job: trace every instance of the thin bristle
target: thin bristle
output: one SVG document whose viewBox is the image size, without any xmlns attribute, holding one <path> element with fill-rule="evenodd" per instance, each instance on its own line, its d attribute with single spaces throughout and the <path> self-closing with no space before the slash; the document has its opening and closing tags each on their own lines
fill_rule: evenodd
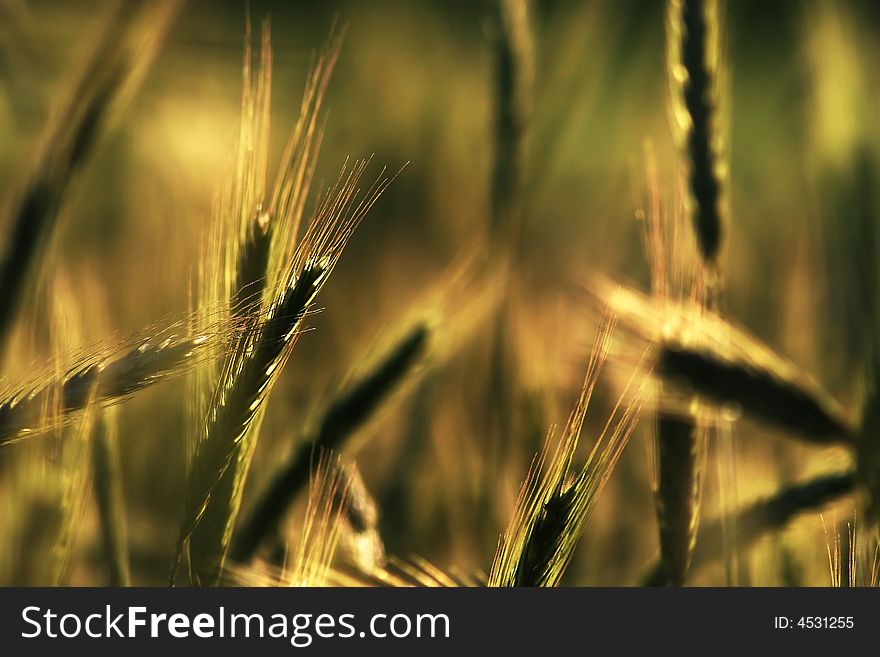
<svg viewBox="0 0 880 657">
<path fill-rule="evenodd" d="M 319 450 L 313 470 L 305 521 L 298 529 L 299 541 L 293 560 L 286 564 L 285 580 L 292 586 L 315 586 L 325 583 L 338 545 L 342 525 L 341 520 L 347 512 L 345 505 L 349 500 L 345 492 L 350 482 L 343 468 L 339 467 L 338 456 L 327 451 Z M 339 499 L 345 500 L 341 506 L 337 503 Z"/>
<path fill-rule="evenodd" d="M 291 133 L 282 155 L 275 183 L 269 192 L 266 208 L 276 234 L 272 240 L 267 269 L 266 284 L 270 289 L 282 282 L 289 264 L 295 257 L 296 250 L 301 242 L 299 234 L 322 140 L 322 131 L 320 125 L 320 114 L 330 79 L 338 59 L 345 31 L 334 26 L 324 46 L 318 54 L 308 75 L 297 122 Z M 335 197 L 335 189 L 328 192 L 327 199 Z"/>
<path fill-rule="evenodd" d="M 334 567 L 328 575 L 328 584 L 332 586 L 359 587 L 382 587 L 405 588 L 417 587 L 428 588 L 476 587 L 485 585 L 485 576 L 463 574 L 453 569 L 445 570 L 421 558 L 401 559 L 392 555 L 383 567 L 370 569 L 367 573 L 356 566 L 352 567 L 346 564 Z"/>
<path fill-rule="evenodd" d="M 327 586 L 331 581 L 333 561 L 336 553 L 347 513 L 346 505 L 350 499 L 346 490 L 351 481 L 346 466 L 340 465 L 338 456 L 328 451 L 318 450 L 310 467 L 311 475 L 308 498 L 304 514 L 284 546 L 285 551 L 284 562 L 282 568 L 264 563 L 230 565 L 224 579 L 234 585 L 285 587 L 296 586 Z"/>
</svg>

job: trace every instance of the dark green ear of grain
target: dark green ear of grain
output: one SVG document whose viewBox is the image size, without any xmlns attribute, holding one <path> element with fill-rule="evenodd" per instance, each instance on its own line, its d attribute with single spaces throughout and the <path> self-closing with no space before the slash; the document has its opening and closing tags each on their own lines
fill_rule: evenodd
<svg viewBox="0 0 880 657">
<path fill-rule="evenodd" d="M 762 369 L 757 365 L 726 359 L 712 353 L 676 345 L 662 345 L 658 356 L 657 369 L 661 376 L 674 382 L 684 383 L 699 395 L 721 405 L 729 405 L 759 419 L 775 425 L 809 442 L 821 444 L 853 444 L 852 429 L 835 402 L 825 392 L 768 369 Z"/>
<path fill-rule="evenodd" d="M 40 263 L 56 225 L 66 197 L 79 171 L 87 162 L 124 91 L 140 82 L 140 76 L 151 63 L 178 4 L 177 0 L 165 0 L 154 13 L 143 8 L 145 18 L 139 15 L 145 3 L 136 1 L 119 3 L 108 18 L 84 65 L 80 64 L 70 92 L 54 110 L 41 138 L 40 149 L 10 210 L 11 231 L 0 264 L 0 355 L 4 349 L 26 291 L 39 273 Z M 125 47 L 139 28 L 145 27 L 153 37 L 136 49 Z"/>
<path fill-rule="evenodd" d="M 675 586 L 683 586 L 695 544 L 698 525 L 700 480 L 702 474 L 698 431 L 693 418 L 679 418 L 660 412 L 656 421 L 658 460 L 658 477 L 656 501 L 660 536 L 661 558 L 669 581 Z"/>
<path fill-rule="evenodd" d="M 674 28 L 671 32 L 671 38 L 679 37 L 677 48 L 681 61 L 676 63 L 672 78 L 680 83 L 685 110 L 690 120 L 686 137 L 690 201 L 688 210 L 704 265 L 704 279 L 712 282 L 707 301 L 710 306 L 717 305 L 718 283 L 713 277 L 721 242 L 721 182 L 717 174 L 718 156 L 714 149 L 717 141 L 713 101 L 714 71 L 710 53 L 709 20 L 718 20 L 714 12 L 710 14 L 704 0 L 673 0 L 670 5 Z M 702 468 L 701 449 L 703 439 L 695 417 L 672 417 L 660 410 L 656 422 L 658 480 L 656 500 L 661 555 L 671 582 L 678 586 L 683 585 L 696 542 L 700 508 Z"/>
<path fill-rule="evenodd" d="M 235 292 L 231 307 L 234 316 L 246 316 L 259 310 L 266 281 L 272 238 L 272 229 L 269 216 L 258 208 L 248 225 L 247 236 L 241 247 L 236 272 Z"/>
<path fill-rule="evenodd" d="M 710 18 L 708 3 L 704 0 L 674 0 L 680 3 L 680 45 L 681 65 L 686 75 L 682 85 L 685 106 L 691 122 L 687 138 L 687 152 L 689 160 L 689 181 L 693 204 L 692 211 L 693 224 L 703 258 L 708 263 L 715 263 L 718 257 L 722 240 L 721 199 L 721 181 L 718 171 L 717 139 L 715 126 L 716 112 L 713 98 L 715 79 L 709 52 Z M 711 17 L 717 19 L 714 10 Z"/>
<path fill-rule="evenodd" d="M 543 505 L 534 521 L 530 526 L 510 586 L 519 587 L 544 587 L 554 585 L 559 576 L 554 577 L 555 567 L 563 552 L 563 545 L 567 535 L 571 533 L 574 518 L 573 508 L 577 490 L 573 483 L 566 486 L 560 485 L 547 503 Z"/>
<path fill-rule="evenodd" d="M 817 510 L 854 492 L 857 482 L 856 472 L 851 471 L 817 477 L 805 483 L 793 485 L 780 491 L 773 497 L 759 501 L 743 509 L 737 514 L 736 523 L 740 547 L 744 548 L 755 543 L 761 537 L 785 527 L 792 519 L 802 514 Z M 724 549 L 722 520 L 704 523 L 699 533 L 699 540 L 691 565 L 693 570 L 720 559 Z M 664 565 L 660 563 L 653 566 L 642 583 L 647 586 L 662 586 L 670 584 Z"/>
</svg>

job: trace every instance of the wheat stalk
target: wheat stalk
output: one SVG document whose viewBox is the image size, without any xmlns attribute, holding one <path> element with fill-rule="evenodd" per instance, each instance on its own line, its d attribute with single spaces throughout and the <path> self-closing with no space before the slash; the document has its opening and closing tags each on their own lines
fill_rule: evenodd
<svg viewBox="0 0 880 657">
<path fill-rule="evenodd" d="M 714 98 L 717 70 L 717 7 L 703 0 L 671 0 L 670 5 L 670 79 L 674 87 L 674 98 L 681 102 L 672 119 L 677 119 L 688 160 L 688 200 L 686 207 L 696 234 L 698 250 L 703 262 L 701 281 L 704 292 L 696 299 L 697 304 L 717 307 L 721 284 L 716 280 L 718 255 L 721 245 L 722 219 L 719 139 L 717 135 Z M 700 503 L 705 438 L 715 429 L 710 425 L 701 426 L 696 413 L 674 417 L 660 409 L 657 414 L 655 429 L 657 444 L 657 508 L 661 550 L 667 568 L 674 583 L 680 585 L 684 583 L 690 559 L 696 542 Z"/>
<path fill-rule="evenodd" d="M 232 559 L 242 564 L 252 559 L 263 540 L 275 531 L 294 498 L 307 482 L 314 448 L 339 451 L 350 437 L 375 411 L 422 357 L 426 351 L 429 334 L 426 325 L 418 324 L 369 373 L 342 392 L 328 407 L 314 437 L 304 440 L 283 468 L 276 474 L 248 517 L 242 524 L 232 551 Z"/>
<path fill-rule="evenodd" d="M 708 429 L 705 418 L 700 418 L 696 404 L 692 401 L 687 412 L 676 414 L 661 406 L 657 408 L 654 421 L 654 430 L 656 462 L 654 486 L 656 512 L 661 556 L 671 581 L 680 586 L 684 584 L 696 540 L 702 496 L 702 486 Z M 638 211 L 645 224 L 645 241 L 650 263 L 651 298 L 661 314 L 672 304 L 686 298 L 696 307 L 701 307 L 705 301 L 701 266 L 694 267 L 686 215 L 677 204 L 664 214 L 657 179 L 656 163 L 649 144 L 646 148 L 646 174 L 650 197 L 648 209 Z M 664 397 L 666 387 L 661 380 L 658 384 L 658 396 Z"/>
<path fill-rule="evenodd" d="M 516 366 L 510 335 L 511 282 L 523 209 L 523 186 L 526 161 L 526 140 L 531 116 L 534 70 L 534 43 L 530 0 L 495 0 L 492 26 L 495 30 L 494 129 L 494 151 L 490 183 L 490 216 L 489 235 L 493 256 L 500 264 L 508 294 L 503 299 L 495 318 L 489 353 L 488 400 L 487 452 L 481 501 L 485 507 L 481 514 L 490 514 L 492 492 L 502 466 L 503 444 L 515 431 L 509 408 L 518 403 L 519 386 L 515 378 Z M 493 531 L 488 524 L 487 540 L 496 540 Z"/>
<path fill-rule="evenodd" d="M 495 60 L 495 152 L 491 184 L 491 233 L 497 237 L 508 237 L 514 235 L 520 211 L 524 162 L 525 137 L 531 113 L 533 77 L 534 39 L 531 29 L 530 0 L 497 0 L 495 12 L 495 26 L 497 30 Z"/>
<path fill-rule="evenodd" d="M 131 586 L 131 580 L 128 551 L 128 543 L 124 503 L 124 495 L 118 441 L 118 430 L 115 413 L 110 409 L 101 413 L 92 436 L 92 474 L 94 494 L 97 505 L 103 545 L 109 573 L 109 582 L 111 586 Z"/>
</svg>

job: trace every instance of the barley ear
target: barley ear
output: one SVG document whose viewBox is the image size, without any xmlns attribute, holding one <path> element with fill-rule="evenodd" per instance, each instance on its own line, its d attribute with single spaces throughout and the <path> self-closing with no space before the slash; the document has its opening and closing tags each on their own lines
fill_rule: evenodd
<svg viewBox="0 0 880 657">
<path fill-rule="evenodd" d="M 693 416 L 682 418 L 661 411 L 656 418 L 655 430 L 657 438 L 658 466 L 656 501 L 660 541 L 661 556 L 669 581 L 675 586 L 683 586 L 697 540 L 702 478 L 705 467 L 704 459 L 706 435 L 698 426 L 698 419 Z"/>
</svg>

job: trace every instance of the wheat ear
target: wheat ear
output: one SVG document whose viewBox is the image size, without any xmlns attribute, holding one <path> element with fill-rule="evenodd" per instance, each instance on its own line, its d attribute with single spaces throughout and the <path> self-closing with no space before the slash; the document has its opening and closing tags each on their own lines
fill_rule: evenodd
<svg viewBox="0 0 880 657">
<path fill-rule="evenodd" d="M 37 435 L 49 429 L 65 425 L 85 409 L 90 402 L 103 406 L 119 403 L 140 390 L 178 375 L 194 366 L 205 353 L 208 347 L 222 345 L 226 340 L 222 329 L 214 333 L 193 337 L 177 332 L 180 326 L 154 332 L 151 337 L 125 341 L 114 347 L 97 349 L 79 359 L 77 364 L 61 375 L 51 373 L 51 367 L 21 383 L 16 383 L 0 396 L 0 447 Z M 58 397 L 58 404 L 48 402 Z"/>
<path fill-rule="evenodd" d="M 302 323 L 314 300 L 339 258 L 353 230 L 391 181 L 388 177 L 380 178 L 361 198 L 358 185 L 367 163 L 362 161 L 349 168 L 344 168 L 334 188 L 324 197 L 292 263 L 286 282 L 280 286 L 267 310 L 244 334 L 226 359 L 189 471 L 186 500 L 171 579 L 173 584 L 184 551 L 189 555 L 191 581 L 197 584 L 213 584 L 219 581 L 238 511 L 242 490 L 264 403 L 291 352 Z"/>
</svg>

